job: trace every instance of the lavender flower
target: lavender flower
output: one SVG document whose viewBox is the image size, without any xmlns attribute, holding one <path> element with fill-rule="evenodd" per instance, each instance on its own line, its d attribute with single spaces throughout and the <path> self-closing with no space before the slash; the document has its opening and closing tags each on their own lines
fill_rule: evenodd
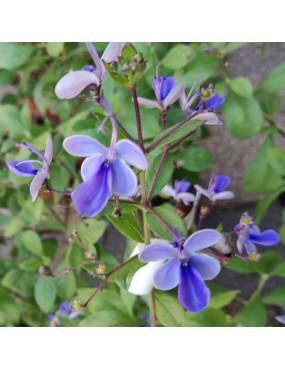
<svg viewBox="0 0 285 370">
<path fill-rule="evenodd" d="M 242 253 L 245 246 L 246 251 L 249 256 L 253 256 L 257 253 L 257 249 L 254 243 L 266 246 L 271 246 L 276 244 L 280 242 L 280 238 L 279 234 L 275 231 L 271 229 L 261 232 L 258 226 L 254 224 L 253 218 L 246 212 L 242 214 L 239 224 L 235 226 L 235 231 L 238 235 L 237 246 L 239 253 Z"/>
<path fill-rule="evenodd" d="M 187 192 L 187 191 L 191 185 L 191 183 L 183 180 L 180 181 L 175 179 L 174 188 L 168 185 L 164 186 L 164 187 L 161 191 L 162 194 L 168 196 L 172 197 L 178 202 L 182 201 L 185 205 L 189 205 L 189 203 L 194 202 L 196 196 L 191 193 Z"/>
<path fill-rule="evenodd" d="M 69 99 L 73 98 L 78 95 L 88 86 L 91 90 L 95 90 L 102 84 L 102 77 L 106 70 L 95 48 L 92 43 L 86 43 L 89 52 L 95 64 L 96 70 L 92 65 L 87 65 L 80 71 L 71 71 L 59 80 L 55 88 L 55 93 L 59 99 Z M 109 63 L 113 61 L 117 61 L 122 52 L 122 50 L 126 43 L 110 43 L 105 50 L 101 59 Z"/>
<path fill-rule="evenodd" d="M 198 192 L 199 192 L 207 197 L 213 202 L 217 200 L 226 199 L 231 199 L 234 197 L 234 193 L 230 191 L 224 191 L 225 188 L 229 185 L 230 181 L 230 177 L 221 175 L 216 175 L 218 176 L 211 177 L 208 189 L 204 189 L 200 186 L 198 185 L 194 185 Z"/>
<path fill-rule="evenodd" d="M 280 323 L 284 325 L 285 325 L 285 307 L 283 307 L 283 313 L 284 311 L 283 315 L 281 315 L 275 316 L 275 319 Z"/>
<path fill-rule="evenodd" d="M 158 76 L 158 68 L 157 66 L 156 76 L 153 77 L 153 82 L 152 86 L 156 97 L 156 101 L 144 98 L 138 98 L 138 102 L 141 106 L 149 108 L 157 108 L 162 111 L 166 111 L 170 105 L 172 105 L 175 101 L 179 99 L 180 96 L 184 89 L 184 85 L 185 84 L 181 83 L 176 86 L 175 87 L 176 79 L 172 77 L 162 76 Z"/>
<path fill-rule="evenodd" d="M 209 247 L 217 243 L 220 238 L 219 232 L 209 229 L 205 229 L 192 234 L 182 245 L 182 240 L 178 233 L 174 233 L 173 245 L 169 244 L 151 244 L 139 253 L 139 259 L 143 262 L 154 262 L 164 260 L 168 260 L 155 273 L 153 279 L 154 287 L 164 291 L 172 289 L 178 285 L 178 299 L 183 306 L 190 312 L 198 312 L 207 307 L 210 297 L 210 291 L 204 281 L 212 279 L 217 276 L 221 268 L 219 262 L 214 258 L 205 254 L 195 252 Z"/>
<path fill-rule="evenodd" d="M 50 171 L 49 167 L 52 159 L 53 151 L 52 141 L 49 137 L 47 140 L 44 154 L 43 154 L 31 145 L 25 142 L 17 144 L 17 146 L 23 146 L 31 152 L 36 154 L 41 160 L 35 160 L 11 161 L 7 162 L 7 166 L 12 173 L 18 176 L 25 177 L 34 177 L 34 178 L 30 186 L 30 192 L 33 202 L 37 197 L 41 187 L 46 179 L 48 179 L 50 175 Z M 37 168 L 32 163 L 36 163 L 42 166 L 41 170 Z"/>
<path fill-rule="evenodd" d="M 61 327 L 62 325 L 58 317 L 56 316 L 59 315 L 64 316 L 71 320 L 78 316 L 80 314 L 80 310 L 74 311 L 73 312 L 70 308 L 70 306 L 69 302 L 65 301 L 61 303 L 56 313 L 57 314 L 48 314 L 48 316 L 47 325 L 51 327 Z"/>
<path fill-rule="evenodd" d="M 126 163 L 126 162 L 140 169 L 145 170 L 147 166 L 147 162 L 144 154 L 140 148 L 132 142 L 126 139 L 115 142 L 117 136 L 115 132 L 111 141 L 110 148 L 107 148 L 95 139 L 85 135 L 74 135 L 64 140 L 63 146 L 68 153 L 74 156 L 83 157 L 89 157 L 82 162 L 81 173 L 83 181 L 71 194 L 77 212 L 83 216 L 88 217 L 92 217 L 98 214 L 106 205 L 112 193 L 118 196 L 126 197 L 134 194 L 137 187 L 137 178 L 135 174 Z"/>
</svg>

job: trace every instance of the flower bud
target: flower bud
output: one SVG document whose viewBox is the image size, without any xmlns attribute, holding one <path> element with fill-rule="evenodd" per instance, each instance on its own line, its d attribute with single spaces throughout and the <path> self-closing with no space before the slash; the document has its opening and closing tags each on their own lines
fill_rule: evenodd
<svg viewBox="0 0 285 370">
<path fill-rule="evenodd" d="M 104 274 L 106 270 L 105 265 L 101 264 L 99 264 L 99 265 L 95 270 L 96 274 L 98 275 L 102 275 Z"/>
<path fill-rule="evenodd" d="M 120 218 L 121 216 L 121 211 L 119 207 L 115 207 L 112 213 L 112 216 L 115 218 Z"/>
<path fill-rule="evenodd" d="M 39 267 L 38 272 L 41 275 L 50 276 L 52 275 L 51 270 L 48 266 L 44 265 L 43 265 Z"/>
<path fill-rule="evenodd" d="M 221 236 L 219 241 L 213 247 L 221 253 L 225 254 L 226 255 L 231 254 L 233 251 L 233 249 L 231 245 L 231 238 L 229 234 L 221 233 L 220 234 Z"/>
<path fill-rule="evenodd" d="M 77 311 L 82 308 L 82 303 L 80 301 L 76 300 L 74 300 L 71 304 L 71 310 L 73 311 Z"/>
</svg>

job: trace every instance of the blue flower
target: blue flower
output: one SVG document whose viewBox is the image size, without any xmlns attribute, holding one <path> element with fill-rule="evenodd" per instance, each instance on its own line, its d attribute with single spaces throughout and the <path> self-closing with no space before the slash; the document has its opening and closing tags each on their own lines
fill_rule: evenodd
<svg viewBox="0 0 285 370">
<path fill-rule="evenodd" d="M 38 195 L 39 191 L 45 180 L 49 178 L 50 174 L 50 169 L 49 167 L 52 159 L 53 151 L 52 141 L 49 137 L 47 140 L 44 154 L 42 153 L 31 145 L 25 142 L 17 144 L 19 146 L 23 146 L 31 152 L 37 155 L 41 160 L 35 160 L 11 161 L 7 162 L 7 166 L 12 173 L 18 176 L 25 177 L 35 177 L 31 183 L 30 188 L 30 192 L 33 202 Z M 35 163 L 39 164 L 42 167 L 39 169 L 32 164 Z"/>
<path fill-rule="evenodd" d="M 207 197 L 213 202 L 217 200 L 226 199 L 231 199 L 234 197 L 234 193 L 230 191 L 224 191 L 225 188 L 229 185 L 230 181 L 230 177 L 221 175 L 216 175 L 210 179 L 209 185 L 208 189 L 204 189 L 200 186 L 198 185 L 194 185 L 198 192 L 199 192 Z"/>
<path fill-rule="evenodd" d="M 164 187 L 161 191 L 162 194 L 168 196 L 172 197 L 178 202 L 182 201 L 185 205 L 189 205 L 189 203 L 194 202 L 196 196 L 191 193 L 187 192 L 187 191 L 191 185 L 191 183 L 183 180 L 175 180 L 174 187 L 174 188 L 168 185 L 164 186 Z"/>
<path fill-rule="evenodd" d="M 63 146 L 68 153 L 74 156 L 83 157 L 89 157 L 83 161 L 81 169 L 81 174 L 83 181 L 71 194 L 74 205 L 78 213 L 85 217 L 93 217 L 103 210 L 112 194 L 119 196 L 125 197 L 134 194 L 137 187 L 137 177 L 133 171 L 126 163 L 126 162 L 140 169 L 145 170 L 147 166 L 147 162 L 144 154 L 140 148 L 132 142 L 126 139 L 111 143 L 110 148 L 107 148 L 95 139 L 85 135 L 74 135 L 64 140 Z"/>
<path fill-rule="evenodd" d="M 215 278 L 219 273 L 221 268 L 219 262 L 214 258 L 205 254 L 195 252 L 212 246 L 218 242 L 220 238 L 219 232 L 210 229 L 206 229 L 193 233 L 182 245 L 182 240 L 178 233 L 174 233 L 173 245 L 169 244 L 151 244 L 139 253 L 139 259 L 143 262 L 154 262 L 162 260 L 167 260 L 155 273 L 153 277 L 154 287 L 163 291 L 170 290 L 178 286 L 178 299 L 183 306 L 190 312 L 199 312 L 208 306 L 210 295 L 210 291 L 204 281 Z"/>
<path fill-rule="evenodd" d="M 55 93 L 59 99 L 69 99 L 73 98 L 78 95 L 87 87 L 93 90 L 95 90 L 100 86 L 102 81 L 102 77 L 106 70 L 94 47 L 92 43 L 86 43 L 89 52 L 95 64 L 96 68 L 92 67 L 94 66 L 87 65 L 80 71 L 71 71 L 59 80 L 55 88 Z M 113 61 L 117 61 L 126 43 L 110 43 L 107 47 L 102 56 L 102 60 L 103 60 L 109 63 Z"/>
<path fill-rule="evenodd" d="M 79 310 L 75 311 L 72 311 L 70 307 L 70 305 L 68 301 L 63 301 L 60 305 L 58 309 L 55 314 L 48 314 L 48 316 L 47 325 L 51 327 L 61 327 L 62 325 L 59 318 L 56 316 L 59 315 L 64 316 L 71 320 L 78 316 L 80 313 L 80 311 Z"/>
<path fill-rule="evenodd" d="M 279 234 L 275 231 L 271 229 L 261 232 L 258 226 L 254 224 L 253 218 L 246 212 L 242 214 L 239 224 L 235 226 L 235 231 L 238 235 L 237 246 L 239 253 L 242 253 L 245 246 L 246 251 L 249 256 L 255 256 L 257 252 L 257 247 L 256 249 L 255 243 L 265 246 L 272 246 L 280 242 L 280 238 Z"/>
<path fill-rule="evenodd" d="M 144 98 L 138 98 L 138 102 L 141 106 L 149 108 L 157 108 L 162 111 L 166 111 L 169 106 L 173 104 L 177 100 L 178 100 L 180 96 L 184 89 L 184 85 L 185 84 L 181 83 L 176 86 L 175 87 L 176 79 L 172 77 L 162 76 L 158 76 L 158 67 L 157 69 L 156 76 L 153 77 L 153 82 L 152 86 L 156 97 L 156 101 Z"/>
</svg>

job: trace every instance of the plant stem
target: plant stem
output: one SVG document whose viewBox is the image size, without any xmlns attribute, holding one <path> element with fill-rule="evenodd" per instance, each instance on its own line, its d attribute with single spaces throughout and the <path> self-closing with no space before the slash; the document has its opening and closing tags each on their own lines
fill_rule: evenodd
<svg viewBox="0 0 285 370">
<path fill-rule="evenodd" d="M 144 241 L 145 245 L 148 245 L 150 242 L 150 233 L 147 221 L 147 217 L 146 216 L 147 212 L 146 208 L 148 204 L 148 201 L 146 191 L 145 171 L 141 171 L 140 174 L 141 195 L 141 201 L 143 217 L 143 225 L 144 237 Z"/>
<path fill-rule="evenodd" d="M 52 214 L 59 222 L 65 229 L 66 227 L 66 225 L 65 224 L 53 209 L 46 201 L 45 204 L 46 206 Z"/>
<path fill-rule="evenodd" d="M 277 130 L 278 134 L 284 138 L 285 138 L 285 132 L 280 128 L 279 128 L 275 122 L 271 117 L 265 116 L 266 121 Z"/>
<path fill-rule="evenodd" d="M 45 184 L 46 188 L 51 192 L 64 195 L 71 196 L 71 192 L 66 191 L 62 191 L 54 189 L 50 186 L 47 180 L 46 179 Z"/>
<path fill-rule="evenodd" d="M 167 113 L 168 112 L 164 111 L 163 110 L 161 118 L 162 122 L 162 127 L 164 131 L 166 128 L 167 114 Z"/>
<path fill-rule="evenodd" d="M 168 152 L 169 145 L 166 145 L 164 148 L 164 150 L 161 158 L 157 168 L 156 170 L 150 186 L 147 197 L 148 203 L 151 199 L 152 192 L 158 177 L 161 170 L 164 162 L 167 156 Z"/>
<path fill-rule="evenodd" d="M 142 150 L 145 151 L 144 149 L 144 145 L 142 131 L 141 120 L 140 113 L 137 96 L 136 87 L 131 87 L 130 90 L 132 95 L 134 106 L 136 118 L 137 127 L 138 139 L 138 143 Z"/>
<path fill-rule="evenodd" d="M 156 320 L 155 305 L 154 292 L 153 289 L 149 295 L 149 300 L 150 316 L 150 323 L 151 327 L 155 327 L 156 325 Z"/>
<path fill-rule="evenodd" d="M 247 302 L 247 305 L 253 302 L 261 292 L 263 289 L 266 283 L 269 278 L 269 276 L 268 274 L 264 274 L 260 276 L 260 279 L 257 287 Z"/>
</svg>

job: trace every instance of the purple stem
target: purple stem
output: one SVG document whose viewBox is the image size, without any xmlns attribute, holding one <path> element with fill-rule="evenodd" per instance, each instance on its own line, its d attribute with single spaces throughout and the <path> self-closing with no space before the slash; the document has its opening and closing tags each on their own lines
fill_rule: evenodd
<svg viewBox="0 0 285 370">
<path fill-rule="evenodd" d="M 134 106 L 136 118 L 137 125 L 138 139 L 138 143 L 143 152 L 145 151 L 144 146 L 142 131 L 141 120 L 139 107 L 136 90 L 136 87 L 131 87 L 130 90 L 132 95 Z"/>
</svg>

